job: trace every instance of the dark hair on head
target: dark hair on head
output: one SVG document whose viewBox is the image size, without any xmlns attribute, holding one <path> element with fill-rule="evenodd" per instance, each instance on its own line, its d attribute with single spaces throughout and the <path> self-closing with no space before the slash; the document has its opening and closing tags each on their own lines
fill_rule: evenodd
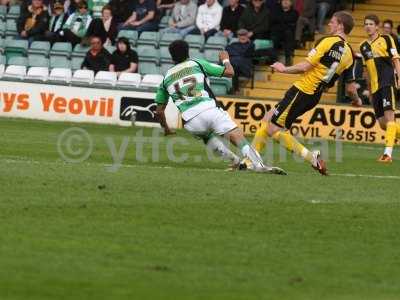
<svg viewBox="0 0 400 300">
<path fill-rule="evenodd" d="M 379 25 L 380 23 L 379 17 L 377 15 L 373 14 L 368 14 L 370 15 L 365 16 L 364 20 L 364 24 L 366 20 L 369 20 L 374 22 L 376 24 L 374 25 Z"/>
<path fill-rule="evenodd" d="M 108 4 L 104 6 L 103 5 L 102 12 L 105 10 L 107 10 L 111 11 L 112 14 L 112 7 Z"/>
<path fill-rule="evenodd" d="M 351 32 L 354 26 L 354 20 L 351 14 L 345 11 L 338 11 L 333 14 L 333 17 L 337 17 L 336 18 L 339 24 L 342 24 L 344 28 L 344 32 L 347 36 Z"/>
<path fill-rule="evenodd" d="M 129 52 L 131 50 L 130 45 L 130 44 L 129 40 L 125 37 L 122 37 L 118 38 L 116 46 L 117 46 L 117 52 L 120 52 L 118 46 L 119 43 L 123 43 L 125 44 L 127 48 L 126 52 Z"/>
<path fill-rule="evenodd" d="M 393 27 L 393 21 L 391 19 L 387 19 L 383 21 L 383 24 L 389 24 L 392 29 Z"/>
<path fill-rule="evenodd" d="M 83 8 L 88 9 L 88 5 L 86 1 L 80 1 L 77 6 L 79 10 L 80 9 Z"/>
<path fill-rule="evenodd" d="M 189 57 L 189 46 L 187 42 L 183 40 L 174 40 L 169 46 L 169 52 L 172 58 L 175 63 L 180 63 L 188 59 Z"/>
</svg>

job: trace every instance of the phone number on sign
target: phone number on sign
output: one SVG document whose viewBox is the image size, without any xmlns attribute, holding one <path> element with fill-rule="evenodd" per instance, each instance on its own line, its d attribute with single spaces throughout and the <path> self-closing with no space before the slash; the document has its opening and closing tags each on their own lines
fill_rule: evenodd
<svg viewBox="0 0 400 300">
<path fill-rule="evenodd" d="M 373 142 L 377 141 L 378 135 L 377 137 L 377 132 L 372 131 L 356 130 L 348 129 L 350 130 L 338 129 L 332 129 L 329 134 L 329 136 L 336 140 L 354 141 L 357 142 Z"/>
</svg>

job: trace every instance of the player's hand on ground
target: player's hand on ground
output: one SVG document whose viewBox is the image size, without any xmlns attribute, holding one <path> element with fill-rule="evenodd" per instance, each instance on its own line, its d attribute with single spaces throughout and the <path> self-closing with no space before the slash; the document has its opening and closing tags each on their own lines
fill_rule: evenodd
<svg viewBox="0 0 400 300">
<path fill-rule="evenodd" d="M 286 66 L 283 64 L 279 62 L 275 62 L 275 63 L 271 65 L 271 69 L 272 67 L 275 71 L 283 73 L 286 69 Z"/>
<path fill-rule="evenodd" d="M 219 58 L 221 62 L 226 59 L 230 60 L 229 59 L 229 55 L 227 51 L 221 51 L 219 54 Z"/>
</svg>

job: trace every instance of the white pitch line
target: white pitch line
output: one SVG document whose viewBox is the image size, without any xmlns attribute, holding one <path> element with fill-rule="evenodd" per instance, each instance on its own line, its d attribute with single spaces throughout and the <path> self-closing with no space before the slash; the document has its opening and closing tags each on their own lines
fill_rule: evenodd
<svg viewBox="0 0 400 300">
<path fill-rule="evenodd" d="M 201 168 L 192 168 L 187 167 L 183 168 L 179 168 L 172 166 L 160 166 L 154 165 L 134 164 L 136 165 L 128 164 L 123 164 L 118 167 L 123 168 L 137 168 L 160 169 L 178 169 L 194 171 L 203 172 L 227 172 L 223 169 Z M 26 163 L 31 164 L 54 165 L 75 165 L 61 161 L 39 161 L 24 157 L 18 157 L 10 158 L 5 156 L 1 157 L 0 155 L 0 162 L 11 163 Z M 392 175 L 377 175 L 365 174 L 343 173 L 329 173 L 329 176 L 344 177 L 358 177 L 374 179 L 381 179 L 400 180 L 400 176 Z M 108 164 L 97 163 L 91 162 L 84 162 L 80 164 L 84 164 L 90 166 L 98 166 L 106 168 L 110 168 L 114 165 Z M 289 172 L 289 176 L 292 175 L 300 175 L 302 176 L 311 174 L 312 173 Z M 318 176 L 317 174 L 314 175 Z"/>
</svg>

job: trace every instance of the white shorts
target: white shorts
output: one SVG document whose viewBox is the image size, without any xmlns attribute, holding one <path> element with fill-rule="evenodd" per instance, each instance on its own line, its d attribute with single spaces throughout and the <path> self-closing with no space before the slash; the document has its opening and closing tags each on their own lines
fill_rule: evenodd
<svg viewBox="0 0 400 300">
<path fill-rule="evenodd" d="M 188 121 L 184 124 L 184 128 L 192 134 L 201 137 L 208 135 L 210 133 L 214 133 L 221 136 L 236 128 L 237 126 L 235 122 L 231 118 L 228 113 L 220 108 L 215 107 L 202 112 Z"/>
</svg>

